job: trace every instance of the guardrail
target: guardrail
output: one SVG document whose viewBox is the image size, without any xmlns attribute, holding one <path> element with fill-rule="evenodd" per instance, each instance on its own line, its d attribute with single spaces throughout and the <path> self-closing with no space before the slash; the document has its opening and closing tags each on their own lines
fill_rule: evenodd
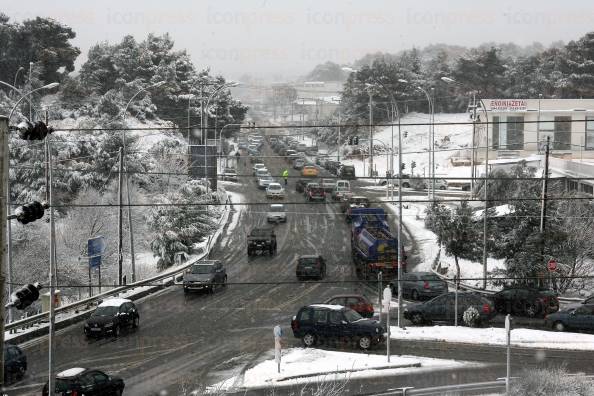
<svg viewBox="0 0 594 396">
<path fill-rule="evenodd" d="M 369 396 L 402 396 L 425 395 L 440 395 L 447 394 L 450 392 L 464 392 L 487 391 L 505 391 L 506 384 L 504 380 L 496 380 L 498 381 L 493 381 L 473 383 L 449 385 L 424 388 L 403 387 L 392 389 L 384 392 L 367 394 Z"/>
<path fill-rule="evenodd" d="M 55 309 L 54 311 L 56 315 L 62 313 L 73 310 L 79 307 L 92 304 L 97 301 L 113 295 L 116 295 L 125 291 L 170 278 L 174 282 L 177 275 L 179 275 L 196 262 L 209 256 L 211 248 L 217 241 L 220 236 L 222 229 L 221 225 L 227 222 L 231 207 L 224 212 L 221 217 L 217 226 L 217 230 L 213 236 L 209 237 L 209 240 L 202 255 L 191 261 L 181 266 L 176 267 L 156 276 L 110 290 L 96 295 Z M 7 331 L 20 328 L 48 320 L 49 312 L 43 312 L 32 316 L 6 324 L 4 329 Z M 168 285 L 167 281 L 161 286 L 155 286 L 155 288 L 160 288 Z"/>
</svg>

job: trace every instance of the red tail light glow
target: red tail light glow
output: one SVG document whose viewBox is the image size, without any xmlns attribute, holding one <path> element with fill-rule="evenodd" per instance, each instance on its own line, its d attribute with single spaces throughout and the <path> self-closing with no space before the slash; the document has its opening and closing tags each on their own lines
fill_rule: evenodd
<svg viewBox="0 0 594 396">
<path fill-rule="evenodd" d="M 424 289 L 430 289 L 430 286 L 428 281 L 425 281 L 424 284 Z"/>
<path fill-rule="evenodd" d="M 484 306 L 483 307 L 482 309 L 483 313 L 488 314 L 490 313 L 491 309 L 490 305 L 486 303 L 482 305 Z"/>
</svg>

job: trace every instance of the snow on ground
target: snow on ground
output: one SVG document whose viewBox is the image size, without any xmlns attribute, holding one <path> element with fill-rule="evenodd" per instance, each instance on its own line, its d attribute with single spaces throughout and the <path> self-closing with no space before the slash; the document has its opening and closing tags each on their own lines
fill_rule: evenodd
<svg viewBox="0 0 594 396">
<path fill-rule="evenodd" d="M 282 386 L 298 384 L 323 382 L 359 378 L 366 378 L 402 374 L 413 371 L 431 370 L 476 365 L 475 363 L 442 359 L 435 359 L 412 356 L 400 356 L 392 355 L 390 364 L 385 355 L 333 351 L 308 348 L 292 348 L 282 352 L 281 373 L 277 373 L 277 362 L 273 359 L 264 361 L 245 371 L 243 377 L 233 377 L 210 387 L 210 389 L 220 391 L 235 388 L 256 388 Z"/>
<path fill-rule="evenodd" d="M 400 340 L 424 340 L 439 341 L 501 346 L 506 344 L 505 328 L 475 328 L 447 326 L 408 327 L 402 330 L 396 326 L 391 326 L 391 339 Z M 568 332 L 561 333 L 542 330 L 520 329 L 511 330 L 511 345 L 519 347 L 546 349 L 585 350 L 594 350 L 594 335 Z"/>
<path fill-rule="evenodd" d="M 440 113 L 435 115 L 435 139 L 438 143 L 435 153 L 436 176 L 444 176 L 453 174 L 449 177 L 461 177 L 470 176 L 470 167 L 464 167 L 465 171 L 451 166 L 449 160 L 452 156 L 457 157 L 460 152 L 465 153 L 472 141 L 472 124 L 467 113 L 460 113 L 452 114 Z M 418 175 L 428 174 L 429 152 L 429 125 L 406 125 L 415 124 L 429 123 L 429 114 L 411 113 L 401 117 L 401 130 L 403 142 L 403 158 L 401 162 L 406 163 L 404 173 L 411 174 L 410 164 L 413 160 L 417 164 L 413 174 Z M 391 147 L 392 127 L 387 127 L 374 134 L 374 146 L 383 146 L 379 141 L 383 142 L 387 148 Z M 355 166 L 357 176 L 364 176 L 368 174 L 368 158 L 364 161 L 357 159 L 344 159 L 343 163 Z M 374 160 L 374 166 L 379 176 L 384 176 L 386 171 L 389 167 L 389 155 L 375 155 Z M 394 148 L 396 152 L 398 144 L 398 127 L 393 126 Z M 470 122 L 465 125 L 438 125 L 442 123 L 461 123 Z M 398 162 L 396 158 L 395 165 L 396 171 Z M 449 138 L 449 143 L 442 141 Z M 403 137 L 406 130 L 407 138 Z"/>
</svg>

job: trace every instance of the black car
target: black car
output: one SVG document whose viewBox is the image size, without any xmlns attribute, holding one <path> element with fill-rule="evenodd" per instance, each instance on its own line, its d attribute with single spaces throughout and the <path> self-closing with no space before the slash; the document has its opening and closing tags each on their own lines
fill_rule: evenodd
<svg viewBox="0 0 594 396">
<path fill-rule="evenodd" d="M 251 230 L 247 237 L 247 252 L 248 256 L 256 255 L 257 253 L 273 255 L 277 252 L 277 245 L 276 236 L 272 227 L 258 227 Z"/>
<path fill-rule="evenodd" d="M 325 261 L 323 257 L 319 255 L 301 255 L 297 260 L 296 271 L 296 275 L 298 280 L 302 280 L 306 278 L 315 278 L 320 280 L 324 278 L 326 274 L 326 265 Z"/>
<path fill-rule="evenodd" d="M 403 313 L 404 317 L 416 325 L 427 324 L 434 322 L 446 322 L 453 323 L 455 319 L 455 292 L 448 292 L 423 303 L 411 305 L 406 308 Z M 465 311 L 472 306 L 477 310 L 480 316 L 479 323 L 486 323 L 496 315 L 496 310 L 490 300 L 477 294 L 466 292 L 458 292 L 458 321 L 463 324 L 463 316 Z"/>
<path fill-rule="evenodd" d="M 307 184 L 312 182 L 312 180 L 310 179 L 299 179 L 296 181 L 295 188 L 296 192 L 303 193 L 305 192 L 305 188 L 307 185 Z"/>
<path fill-rule="evenodd" d="M 564 331 L 569 330 L 593 332 L 594 330 L 594 305 L 590 304 L 585 304 L 577 307 L 561 311 L 545 316 L 545 326 L 557 331 Z"/>
<path fill-rule="evenodd" d="M 547 290 L 542 290 L 526 287 L 510 287 L 502 290 L 492 296 L 492 299 L 498 312 L 505 314 L 511 314 L 530 317 L 543 316 L 550 313 L 559 311 L 559 302 L 555 293 Z"/>
<path fill-rule="evenodd" d="M 21 349 L 18 346 L 10 344 L 4 344 L 4 379 L 6 383 L 10 382 L 14 382 L 16 380 L 21 380 L 24 376 L 27 369 L 27 360 L 25 355 Z"/>
<path fill-rule="evenodd" d="M 212 293 L 214 293 L 216 287 L 225 287 L 227 280 L 227 276 L 226 271 L 222 263 L 218 260 L 203 260 L 191 265 L 183 275 L 183 289 L 186 294 L 193 290 L 198 291 L 206 291 Z"/>
<path fill-rule="evenodd" d="M 339 170 L 338 175 L 341 179 L 354 179 L 356 178 L 355 173 L 355 167 L 351 165 L 342 165 Z"/>
<path fill-rule="evenodd" d="M 139 313 L 134 303 L 128 299 L 116 298 L 112 298 L 104 301 L 100 304 L 86 321 L 84 327 L 84 332 L 87 337 L 97 337 L 107 335 L 111 335 L 115 337 L 119 337 L 121 329 L 130 327 L 136 329 L 139 325 Z"/>
<path fill-rule="evenodd" d="M 123 379 L 115 376 L 111 376 L 101 371 L 83 368 L 74 368 L 63 371 L 57 374 L 55 380 L 55 392 L 51 395 L 59 395 L 110 396 L 121 396 L 125 386 Z M 48 396 L 48 383 L 46 383 L 42 391 L 42 396 Z"/>
<path fill-rule="evenodd" d="M 447 283 L 434 274 L 429 272 L 412 272 L 404 274 L 400 283 L 402 286 L 402 296 L 414 300 L 429 299 L 448 292 L 448 288 Z M 394 282 L 392 285 L 394 290 L 397 292 L 398 282 Z"/>
<path fill-rule="evenodd" d="M 345 340 L 354 341 L 359 348 L 366 350 L 380 343 L 384 340 L 384 329 L 378 322 L 370 319 L 366 319 L 351 309 L 338 305 L 315 304 L 308 306 L 302 307 L 291 322 L 291 326 L 294 336 L 301 339 L 305 347 L 310 347 L 315 346 L 320 340 Z"/>
</svg>

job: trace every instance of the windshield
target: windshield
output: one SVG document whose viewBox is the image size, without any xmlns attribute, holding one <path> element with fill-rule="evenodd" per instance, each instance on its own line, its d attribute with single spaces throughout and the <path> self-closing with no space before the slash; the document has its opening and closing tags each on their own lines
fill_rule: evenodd
<svg viewBox="0 0 594 396">
<path fill-rule="evenodd" d="M 279 185 L 269 185 L 269 190 L 280 190 L 283 188 Z"/>
<path fill-rule="evenodd" d="M 190 272 L 192 274 L 208 274 L 214 272 L 214 267 L 211 265 L 193 265 Z"/>
<path fill-rule="evenodd" d="M 299 264 L 302 265 L 313 265 L 318 263 L 318 258 L 314 257 L 309 257 L 311 258 L 300 258 L 299 260 Z"/>
<path fill-rule="evenodd" d="M 285 211 L 284 207 L 271 207 L 269 211 L 272 212 L 283 212 Z"/>
<path fill-rule="evenodd" d="M 119 307 L 113 306 L 104 306 L 102 307 L 97 307 L 95 311 L 93 312 L 92 316 L 113 316 L 119 312 Z"/>
<path fill-rule="evenodd" d="M 344 312 L 345 317 L 348 322 L 351 323 L 352 323 L 360 320 L 364 318 L 359 314 L 353 310 L 349 309 L 346 309 Z"/>
</svg>

